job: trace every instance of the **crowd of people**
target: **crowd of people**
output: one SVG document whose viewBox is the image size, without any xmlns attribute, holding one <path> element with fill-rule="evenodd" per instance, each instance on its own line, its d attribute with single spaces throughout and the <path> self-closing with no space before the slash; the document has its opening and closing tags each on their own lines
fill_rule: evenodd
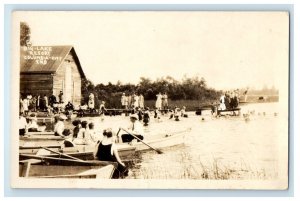
<svg viewBox="0 0 300 201">
<path fill-rule="evenodd" d="M 220 98 L 220 101 L 219 110 L 233 109 L 238 107 L 239 103 L 239 89 L 238 89 L 231 91 L 226 91 L 225 94 L 224 92 Z"/>
<path fill-rule="evenodd" d="M 38 125 L 37 118 L 36 114 L 35 113 L 31 113 L 31 114 L 26 116 L 23 112 L 20 112 L 19 115 L 19 135 L 23 136 L 28 132 L 42 132 L 46 130 L 46 123 L 44 122 L 40 125 Z"/>
<path fill-rule="evenodd" d="M 53 94 L 49 96 L 45 95 L 47 94 L 41 95 L 31 95 L 33 94 L 29 93 L 26 95 L 20 95 L 19 110 L 26 115 L 30 112 L 35 112 L 39 111 L 46 112 L 50 115 L 51 114 L 55 114 L 67 111 L 71 111 L 75 110 L 73 105 L 70 101 L 66 104 L 65 104 L 62 91 L 61 90 L 59 94 L 57 97 Z"/>
<path fill-rule="evenodd" d="M 134 109 L 139 108 L 144 109 L 144 96 L 142 94 L 134 93 L 126 95 L 125 93 L 122 93 L 121 100 L 121 104 L 123 109 Z"/>
<path fill-rule="evenodd" d="M 65 129 L 64 125 L 64 121 L 67 118 L 63 115 L 56 116 L 54 130 L 55 135 L 65 137 L 64 145 L 68 147 L 73 147 L 79 145 L 90 145 L 95 146 L 94 156 L 98 159 L 104 161 L 111 161 L 119 163 L 117 169 L 121 172 L 126 171 L 126 167 L 120 158 L 115 143 L 131 143 L 134 141 L 136 142 L 144 139 L 144 130 L 142 125 L 137 118 L 139 118 L 137 114 L 131 114 L 129 124 L 127 128 L 128 129 L 120 128 L 118 134 L 114 133 L 111 128 L 104 129 L 102 133 L 95 130 L 94 123 L 83 120 L 77 119 L 72 122 L 73 127 L 74 126 L 73 130 Z"/>
<path fill-rule="evenodd" d="M 145 139 L 144 127 L 150 124 L 150 118 L 159 119 L 162 115 L 166 115 L 170 113 L 170 119 L 174 118 L 176 122 L 179 121 L 179 117 L 188 117 L 185 111 L 185 107 L 181 108 L 175 107 L 173 111 L 168 108 L 168 98 L 166 93 L 157 95 L 156 106 L 155 110 L 151 112 L 149 107 L 145 107 L 144 102 L 144 98 L 142 94 L 134 94 L 127 97 L 124 92 L 121 99 L 122 106 L 125 109 L 133 108 L 129 117 L 129 125 L 125 129 L 120 127 L 118 134 L 114 133 L 111 128 L 105 129 L 102 133 L 95 129 L 94 122 L 77 118 L 71 123 L 74 127 L 70 129 L 70 123 L 67 127 L 65 121 L 68 119 L 66 115 L 75 110 L 71 102 L 66 103 L 63 109 L 55 110 L 56 104 L 62 103 L 62 93 L 57 102 L 53 96 L 48 98 L 46 95 L 41 104 L 41 99 L 30 96 L 26 96 L 20 100 L 19 135 L 23 136 L 29 132 L 37 132 L 46 130 L 46 124 L 44 123 L 38 125 L 37 120 L 37 110 L 48 111 L 53 112 L 54 116 L 54 135 L 64 137 L 64 147 L 73 147 L 81 145 L 90 145 L 95 147 L 94 155 L 97 159 L 105 161 L 112 161 L 118 163 L 118 170 L 121 172 L 126 172 L 126 167 L 120 158 L 115 143 L 134 143 Z M 78 111 L 85 110 L 95 111 L 95 104 L 94 95 L 91 93 L 88 100 L 87 105 L 82 106 Z M 104 115 L 106 110 L 105 101 L 101 101 L 99 112 L 100 115 Z M 36 106 L 27 107 L 23 105 L 30 105 L 34 104 Z"/>
<path fill-rule="evenodd" d="M 155 106 L 158 110 L 168 110 L 168 97 L 166 93 L 166 92 L 162 94 L 160 92 L 155 96 L 157 97 L 156 101 Z"/>
</svg>

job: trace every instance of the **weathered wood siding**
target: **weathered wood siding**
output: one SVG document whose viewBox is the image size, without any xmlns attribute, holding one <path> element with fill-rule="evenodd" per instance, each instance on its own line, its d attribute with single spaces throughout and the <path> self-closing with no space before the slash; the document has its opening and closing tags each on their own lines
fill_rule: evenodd
<svg viewBox="0 0 300 201">
<path fill-rule="evenodd" d="M 52 94 L 52 90 L 53 82 L 52 75 L 48 73 L 49 74 L 40 74 L 42 73 L 36 74 L 29 74 L 21 73 L 20 76 L 20 92 L 25 95 L 30 93 L 33 95 L 45 95 L 49 96 Z"/>
<path fill-rule="evenodd" d="M 72 55 L 72 53 L 71 53 L 66 56 L 66 57 L 57 70 L 53 77 L 53 93 L 57 98 L 58 96 L 60 91 L 63 91 L 64 97 L 64 102 L 67 103 L 67 101 L 71 101 L 76 107 L 80 105 L 81 97 L 81 77 L 77 66 Z M 70 79 L 65 77 L 67 76 L 66 72 L 71 72 L 71 81 L 69 83 L 70 86 L 66 86 L 66 80 Z M 66 71 L 66 67 L 67 69 L 69 66 L 70 70 Z"/>
</svg>

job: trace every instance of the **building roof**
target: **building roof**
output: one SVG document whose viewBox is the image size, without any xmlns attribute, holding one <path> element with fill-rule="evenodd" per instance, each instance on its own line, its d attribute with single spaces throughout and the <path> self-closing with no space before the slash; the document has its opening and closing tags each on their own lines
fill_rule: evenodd
<svg viewBox="0 0 300 201">
<path fill-rule="evenodd" d="M 20 72 L 25 74 L 28 73 L 55 73 L 63 62 L 69 53 L 71 53 L 81 75 L 81 76 L 85 78 L 85 76 L 81 66 L 80 62 L 73 46 L 33 46 L 29 49 L 23 48 L 21 46 L 20 59 Z"/>
</svg>

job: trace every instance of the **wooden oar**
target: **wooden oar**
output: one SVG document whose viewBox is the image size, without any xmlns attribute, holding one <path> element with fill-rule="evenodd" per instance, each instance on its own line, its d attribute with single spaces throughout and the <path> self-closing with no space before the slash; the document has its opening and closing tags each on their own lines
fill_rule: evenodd
<svg viewBox="0 0 300 201">
<path fill-rule="evenodd" d="M 45 147 L 43 147 L 41 146 L 40 148 L 44 149 L 57 154 L 64 156 L 68 158 L 69 158 L 79 161 L 84 161 L 78 158 L 74 157 L 73 157 L 69 155 L 54 151 Z"/>
<path fill-rule="evenodd" d="M 118 136 L 121 130 L 121 129 L 120 127 L 116 135 L 116 139 L 115 142 L 118 143 L 120 142 L 119 137 L 120 136 Z"/>
<path fill-rule="evenodd" d="M 154 150 L 159 154 L 162 154 L 163 152 L 161 150 L 157 149 L 154 148 L 145 142 L 134 135 L 130 133 L 130 132 L 123 128 L 121 129 L 123 130 L 133 137 L 139 141 L 140 141 L 144 144 L 150 148 Z"/>
<path fill-rule="evenodd" d="M 121 130 L 121 129 L 120 127 L 116 135 L 118 138 L 119 133 Z"/>
</svg>

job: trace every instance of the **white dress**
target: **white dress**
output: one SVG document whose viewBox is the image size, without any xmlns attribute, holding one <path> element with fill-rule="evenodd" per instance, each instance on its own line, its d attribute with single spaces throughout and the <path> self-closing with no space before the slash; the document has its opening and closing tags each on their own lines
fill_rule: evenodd
<svg viewBox="0 0 300 201">
<path fill-rule="evenodd" d="M 156 104 L 155 105 L 157 109 L 161 109 L 162 105 L 162 95 L 160 94 L 155 95 L 157 96 Z"/>
<path fill-rule="evenodd" d="M 126 101 L 127 97 L 124 95 L 122 95 L 121 100 L 121 102 L 122 106 L 126 106 L 126 105 L 127 99 Z"/>
<path fill-rule="evenodd" d="M 143 95 L 140 95 L 139 98 L 139 106 L 140 108 L 144 108 L 144 99 Z"/>
<path fill-rule="evenodd" d="M 88 106 L 90 109 L 94 109 L 94 94 L 91 93 L 89 96 Z"/>
<path fill-rule="evenodd" d="M 225 100 L 225 96 L 223 94 L 220 99 L 220 109 L 222 110 L 226 110 Z"/>
<path fill-rule="evenodd" d="M 138 108 L 139 106 L 139 96 L 135 95 L 134 98 L 134 108 Z"/>
<path fill-rule="evenodd" d="M 85 139 L 85 135 L 86 129 L 82 128 L 81 127 L 77 135 L 77 139 L 76 137 L 73 141 L 74 144 L 79 145 L 86 144 Z"/>
<path fill-rule="evenodd" d="M 28 111 L 28 107 L 29 103 L 28 99 L 24 99 L 22 102 L 23 109 L 24 111 Z"/>
</svg>

